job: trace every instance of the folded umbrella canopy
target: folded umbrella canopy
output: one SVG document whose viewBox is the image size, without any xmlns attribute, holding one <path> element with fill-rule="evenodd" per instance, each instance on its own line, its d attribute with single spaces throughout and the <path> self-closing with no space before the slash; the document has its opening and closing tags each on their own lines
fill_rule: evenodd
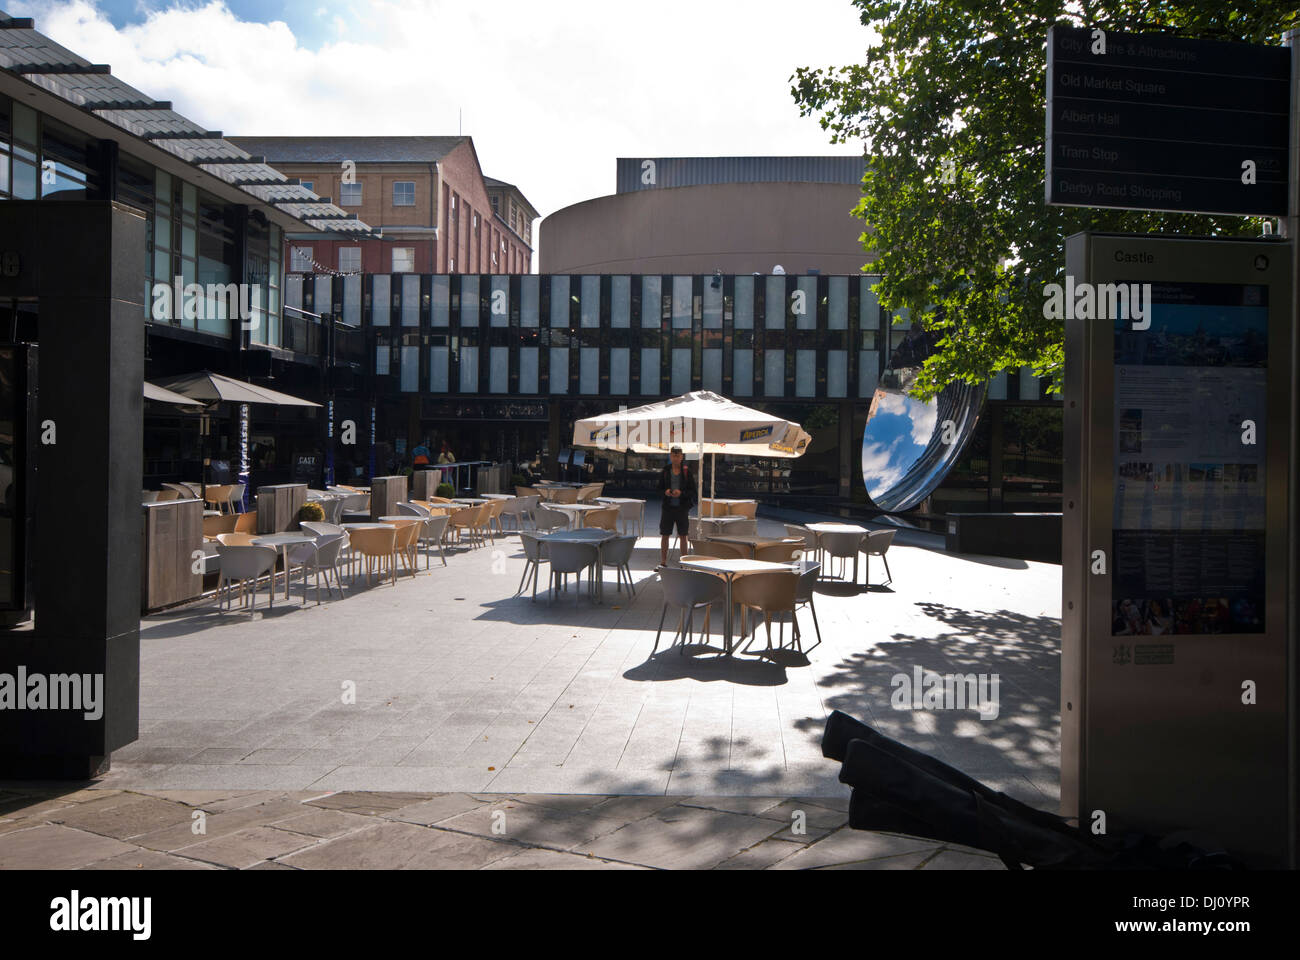
<svg viewBox="0 0 1300 960">
<path fill-rule="evenodd" d="M 208 371 L 201 371 L 197 373 L 162 379 L 165 388 L 193 401 L 209 404 L 232 402 L 240 405 L 240 465 L 239 476 L 245 485 L 245 497 L 249 486 L 248 439 L 248 404 L 260 404 L 280 406 L 321 407 L 317 403 Z M 206 476 L 202 481 L 206 489 Z"/>
<path fill-rule="evenodd" d="M 202 403 L 180 394 L 166 389 L 144 380 L 143 385 L 143 395 L 145 400 L 167 403 L 193 410 L 202 407 Z"/>
<path fill-rule="evenodd" d="M 243 404 L 263 404 L 289 406 L 321 407 L 319 404 L 208 371 L 170 378 L 164 378 L 161 382 L 167 389 L 183 395 L 191 400 L 212 403 L 225 401 Z"/>
<path fill-rule="evenodd" d="M 744 406 L 710 391 L 695 391 L 667 400 L 580 420 L 575 423 L 573 445 L 633 453 L 666 453 L 676 444 L 684 450 L 704 454 L 723 454 L 782 459 L 800 457 L 807 449 L 812 437 L 799 425 Z"/>
</svg>

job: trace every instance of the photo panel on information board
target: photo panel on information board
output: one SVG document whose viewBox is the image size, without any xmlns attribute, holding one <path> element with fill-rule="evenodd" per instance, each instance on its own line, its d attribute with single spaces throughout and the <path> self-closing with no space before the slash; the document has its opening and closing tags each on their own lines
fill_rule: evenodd
<svg viewBox="0 0 1300 960">
<path fill-rule="evenodd" d="M 1134 330 L 1127 316 L 1116 317 L 1114 347 L 1114 470 L 1112 635 L 1244 634 L 1264 632 L 1266 499 L 1265 494 L 1265 411 L 1267 398 L 1268 286 L 1260 284 L 1183 283 L 1152 283 L 1148 329 Z"/>
</svg>

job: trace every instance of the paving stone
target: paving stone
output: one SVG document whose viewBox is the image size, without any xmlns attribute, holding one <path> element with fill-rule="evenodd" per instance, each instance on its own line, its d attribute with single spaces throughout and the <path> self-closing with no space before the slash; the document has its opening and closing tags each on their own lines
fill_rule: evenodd
<svg viewBox="0 0 1300 960">
<path fill-rule="evenodd" d="M 765 870 L 803 849 L 805 844 L 785 839 L 773 839 L 763 841 L 727 860 L 717 865 L 716 870 L 737 870 L 746 869 Z"/>
<path fill-rule="evenodd" d="M 381 814 L 383 818 L 428 826 L 442 821 L 493 802 L 492 799 L 474 797 L 463 793 L 449 793 L 436 796 L 416 804 L 410 804 Z"/>
<path fill-rule="evenodd" d="M 206 840 L 173 851 L 181 856 L 237 869 L 245 869 L 253 866 L 260 861 L 272 859 L 320 842 L 316 838 L 266 827 L 255 827 Z"/>
<path fill-rule="evenodd" d="M 134 846 L 114 839 L 55 824 L 41 824 L 26 830 L 15 831 L 0 835 L 0 869 L 73 869 L 136 850 Z"/>
<path fill-rule="evenodd" d="M 609 819 L 620 819 L 626 821 L 637 820 L 652 815 L 660 810 L 673 805 L 677 802 L 677 798 L 658 796 L 622 796 L 608 799 L 591 809 L 594 814 Z"/>
<path fill-rule="evenodd" d="M 332 809 L 319 809 L 274 822 L 275 828 L 320 838 L 333 838 L 363 827 L 371 823 L 372 818 Z"/>
<path fill-rule="evenodd" d="M 280 858 L 282 863 L 304 869 L 476 869 L 519 852 L 519 846 L 397 821 L 385 821 L 337 839 L 324 841 L 311 848 Z"/>
<path fill-rule="evenodd" d="M 650 868 L 638 865 L 621 863 L 583 855 L 537 848 L 531 848 L 487 865 L 482 869 L 489 870 L 643 870 Z"/>
<path fill-rule="evenodd" d="M 788 859 L 777 865 L 774 869 L 808 869 L 838 864 L 854 863 L 898 855 L 924 851 L 933 852 L 943 845 L 935 841 L 904 837 L 868 831 L 860 831 L 844 827 L 808 846 Z"/>
<path fill-rule="evenodd" d="M 92 863 L 80 869 L 87 870 L 214 870 L 222 868 L 215 865 L 158 852 L 138 847 L 135 851 Z"/>
<path fill-rule="evenodd" d="M 156 850 L 173 852 L 206 839 L 214 839 L 309 812 L 306 806 L 288 797 L 277 796 L 263 802 L 207 815 L 202 821 L 202 833 L 196 833 L 195 829 L 199 821 L 194 818 L 194 808 L 188 811 L 185 822 L 160 830 L 136 836 L 132 840 L 141 846 Z"/>
<path fill-rule="evenodd" d="M 930 870 L 1006 870 L 1005 866 L 997 857 L 972 854 L 951 849 L 944 849 L 935 857 L 925 862 L 923 869 Z"/>
<path fill-rule="evenodd" d="M 152 797 L 132 794 L 120 794 L 105 799 L 76 805 L 58 815 L 58 821 L 67 826 L 96 834 L 124 840 L 171 827 L 181 823 L 190 824 L 192 811 L 184 805 Z"/>
<path fill-rule="evenodd" d="M 753 817 L 711 810 L 674 806 L 627 825 L 580 848 L 578 852 L 662 868 L 710 868 L 762 840 L 774 832 L 773 823 Z"/>
<path fill-rule="evenodd" d="M 325 809 L 339 810 L 369 816 L 382 815 L 398 809 L 432 799 L 431 793 L 394 792 L 367 792 L 343 791 L 312 801 L 309 805 Z"/>
<path fill-rule="evenodd" d="M 477 835 L 566 850 L 588 845 L 597 838 L 624 827 L 624 821 L 599 817 L 586 810 L 569 811 L 510 800 L 501 800 L 490 805 L 441 821 L 438 825 L 439 829 L 456 830 Z"/>
</svg>

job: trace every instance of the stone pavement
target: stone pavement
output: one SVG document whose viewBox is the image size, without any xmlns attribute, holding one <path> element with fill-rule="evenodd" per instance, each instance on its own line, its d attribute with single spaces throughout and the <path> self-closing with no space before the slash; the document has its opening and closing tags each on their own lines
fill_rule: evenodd
<svg viewBox="0 0 1300 960">
<path fill-rule="evenodd" d="M 133 791 L 48 788 L 0 789 L 0 869 L 160 869 L 862 869 L 1004 869 L 999 860 L 983 851 L 892 834 L 856 831 L 846 827 L 846 798 L 691 797 L 433 793 L 393 792 Z"/>
<path fill-rule="evenodd" d="M 515 535 L 476 549 L 458 549 L 442 564 L 392 584 L 348 587 L 345 599 L 303 606 L 300 586 L 268 612 L 264 588 L 258 615 L 218 612 L 211 601 L 142 620 L 140 739 L 115 754 L 102 787 L 138 790 L 339 790 L 705 796 L 842 796 L 836 766 L 821 757 L 819 742 L 826 715 L 838 708 L 1029 803 L 1055 810 L 1058 780 L 1060 567 L 954 554 L 899 543 L 890 550 L 891 587 L 878 560 L 870 564 L 871 589 L 830 581 L 818 587 L 815 601 L 821 644 L 807 610 L 799 612 L 805 655 L 789 649 L 766 651 L 762 630 L 747 654 L 721 657 L 720 626 L 684 654 L 670 647 L 673 617 L 654 651 L 663 598 L 655 574 L 659 538 L 643 537 L 633 557 L 636 599 L 616 592 L 611 574 L 600 606 L 572 588 L 553 602 L 514 596 L 525 562 Z M 894 710 L 892 678 L 916 669 L 1000 675 L 1000 709 L 994 719 L 970 710 Z M 760 532 L 781 535 L 781 524 L 761 518 Z M 645 528 L 655 531 L 657 510 L 651 504 Z"/>
</svg>

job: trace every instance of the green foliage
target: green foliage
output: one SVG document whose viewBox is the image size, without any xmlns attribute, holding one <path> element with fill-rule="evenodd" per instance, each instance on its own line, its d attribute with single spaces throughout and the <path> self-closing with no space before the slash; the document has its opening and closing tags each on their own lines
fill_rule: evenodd
<svg viewBox="0 0 1300 960">
<path fill-rule="evenodd" d="M 304 521 L 311 522 L 321 522 L 325 520 L 325 514 L 323 509 L 318 503 L 312 502 L 306 502 L 300 508 L 297 514 L 297 519 L 300 523 Z"/>
<path fill-rule="evenodd" d="M 527 486 L 528 484 L 527 480 L 523 474 L 517 472 L 512 474 L 511 481 L 511 485 L 516 487 L 521 486 Z"/>
<path fill-rule="evenodd" d="M 920 0 L 851 0 L 878 42 L 868 48 L 865 63 L 842 67 L 797 69 L 790 89 L 803 115 L 817 115 L 835 144 L 862 140 L 870 160 L 861 200 L 853 212 L 868 224 L 863 246 L 875 257 L 869 268 L 884 275 L 876 289 L 884 309 L 906 309 L 937 335 L 941 350 L 926 362 L 912 390 L 918 397 L 932 397 L 951 381 L 982 382 L 1000 370 L 1029 366 L 1059 389 L 1063 366 L 1063 324 L 1043 317 L 1042 285 L 1063 279 L 1063 239 L 1082 230 L 1207 235 L 1258 235 L 1259 220 L 1047 206 L 1044 197 L 1047 29 L 1055 23 L 1124 32 L 1161 32 L 1188 37 L 1279 44 L 1284 30 L 1300 26 L 1296 0 L 1003 0 L 997 3 Z"/>
<path fill-rule="evenodd" d="M 442 482 L 436 488 L 435 496 L 446 498 L 450 498 L 454 496 L 454 488 L 450 483 Z"/>
</svg>

